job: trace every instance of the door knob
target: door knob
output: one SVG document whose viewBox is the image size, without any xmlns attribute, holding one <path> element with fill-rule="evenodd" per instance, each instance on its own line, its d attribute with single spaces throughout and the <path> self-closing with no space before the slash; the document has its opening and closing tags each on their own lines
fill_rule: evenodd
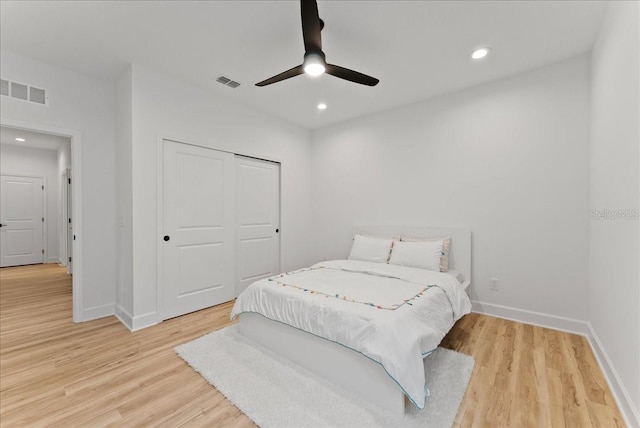
<svg viewBox="0 0 640 428">
<path fill-rule="evenodd" d="M 165 235 L 163 239 L 165 240 L 163 241 L 169 241 L 170 239 L 171 238 L 167 235 Z"/>
<path fill-rule="evenodd" d="M 278 233 L 279 233 L 279 229 L 276 229 L 275 232 Z"/>
</svg>

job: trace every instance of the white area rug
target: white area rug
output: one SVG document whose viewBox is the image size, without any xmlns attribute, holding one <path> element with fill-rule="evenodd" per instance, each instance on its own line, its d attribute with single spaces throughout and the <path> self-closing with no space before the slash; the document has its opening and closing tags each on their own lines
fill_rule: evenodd
<svg viewBox="0 0 640 428">
<path fill-rule="evenodd" d="M 424 361 L 430 393 L 424 410 L 420 410 L 411 404 L 407 404 L 404 418 L 400 420 L 380 411 L 362 400 L 240 335 L 235 325 L 209 334 L 176 348 L 177 353 L 259 426 L 265 428 L 298 427 L 423 427 L 438 428 L 451 427 L 467 387 L 474 365 L 473 357 L 442 348 L 438 349 Z"/>
</svg>

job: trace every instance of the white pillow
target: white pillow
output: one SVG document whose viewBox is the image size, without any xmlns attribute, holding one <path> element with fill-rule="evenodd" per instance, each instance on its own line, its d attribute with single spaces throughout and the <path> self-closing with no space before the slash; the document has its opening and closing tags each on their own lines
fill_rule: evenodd
<svg viewBox="0 0 640 428">
<path fill-rule="evenodd" d="M 354 260 L 387 263 L 391 249 L 393 239 L 376 238 L 360 235 L 355 235 L 350 255 L 349 256 L 349 260 Z"/>
<path fill-rule="evenodd" d="M 449 269 L 449 256 L 451 241 L 451 237 L 439 238 L 421 238 L 402 236 L 401 241 L 413 242 L 424 241 L 442 241 L 442 254 L 440 260 L 440 272 L 447 272 Z"/>
<path fill-rule="evenodd" d="M 440 259 L 442 255 L 443 241 L 438 240 L 436 241 L 421 241 L 417 242 L 409 241 L 395 241 L 393 244 L 393 249 L 389 263 L 396 265 L 418 268 L 436 271 L 440 271 Z"/>
</svg>

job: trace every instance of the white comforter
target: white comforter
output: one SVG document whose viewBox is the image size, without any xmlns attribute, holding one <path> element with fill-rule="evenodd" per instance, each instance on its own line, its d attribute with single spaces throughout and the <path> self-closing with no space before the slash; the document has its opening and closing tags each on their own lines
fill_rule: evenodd
<svg viewBox="0 0 640 428">
<path fill-rule="evenodd" d="M 232 319 L 245 312 L 253 312 L 349 347 L 380 363 L 414 404 L 424 409 L 426 398 L 423 356 L 436 348 L 445 335 L 459 318 L 470 312 L 471 304 L 458 281 L 448 274 L 387 264 L 345 260 L 318 263 L 309 268 L 280 275 L 253 283 L 238 297 L 231 314 Z"/>
</svg>

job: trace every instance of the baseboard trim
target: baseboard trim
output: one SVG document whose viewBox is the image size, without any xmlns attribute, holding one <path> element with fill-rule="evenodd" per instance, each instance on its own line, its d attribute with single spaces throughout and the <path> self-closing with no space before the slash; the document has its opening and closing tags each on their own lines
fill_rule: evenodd
<svg viewBox="0 0 640 428">
<path fill-rule="evenodd" d="M 538 312 L 520 309 L 477 301 L 472 301 L 472 311 L 474 312 L 514 321 L 581 335 L 587 336 L 589 331 L 586 321 L 582 321 L 570 318 L 557 316 Z"/>
<path fill-rule="evenodd" d="M 131 330 L 132 332 L 153 326 L 154 325 L 159 323 L 158 318 L 156 312 L 150 312 L 142 315 L 134 316 Z"/>
<path fill-rule="evenodd" d="M 115 315 L 118 320 L 129 330 L 131 331 L 132 330 L 133 320 L 132 322 L 132 317 L 122 306 L 118 305 L 116 305 L 115 310 Z"/>
<path fill-rule="evenodd" d="M 590 322 L 587 322 L 588 332 L 586 336 L 591 346 L 593 352 L 602 370 L 606 380 L 623 417 L 625 420 L 625 424 L 629 427 L 640 427 L 640 413 L 639 409 L 635 407 L 633 401 L 630 396 L 600 340 Z"/>
<path fill-rule="evenodd" d="M 109 316 L 114 315 L 114 303 L 107 304 L 89 308 L 83 309 L 83 317 L 82 321 L 84 322 L 106 317 Z"/>
<path fill-rule="evenodd" d="M 145 314 L 140 315 L 135 317 L 130 315 L 122 306 L 116 305 L 115 315 L 120 321 L 124 325 L 132 332 L 153 326 L 154 325 L 159 323 L 156 312 L 152 312 Z"/>
</svg>

